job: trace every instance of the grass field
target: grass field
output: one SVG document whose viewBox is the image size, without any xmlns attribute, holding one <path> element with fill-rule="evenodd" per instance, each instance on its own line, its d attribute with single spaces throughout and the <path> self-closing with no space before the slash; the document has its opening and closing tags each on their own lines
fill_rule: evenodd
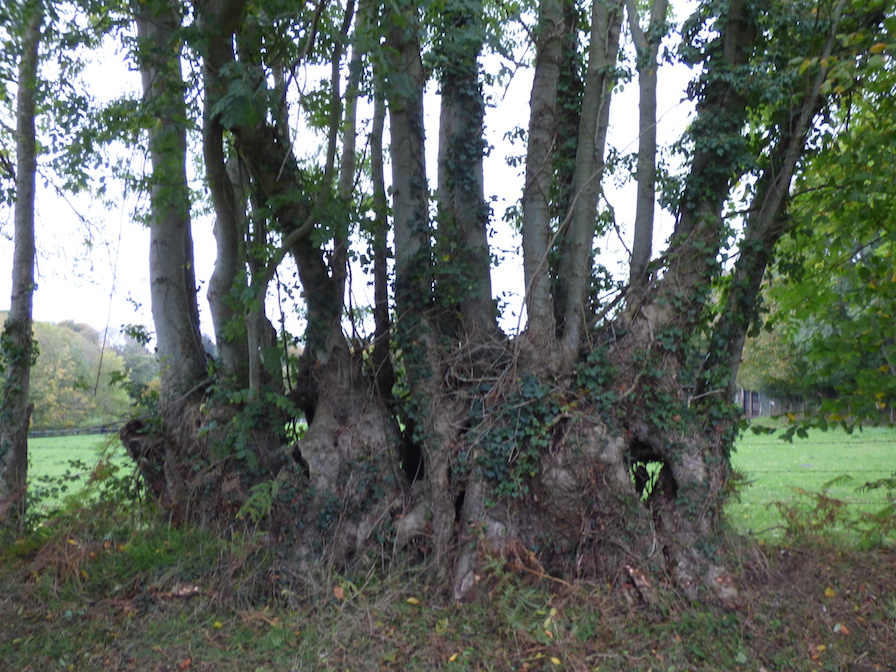
<svg viewBox="0 0 896 672">
<path fill-rule="evenodd" d="M 64 496 L 77 491 L 87 485 L 94 468 L 101 459 L 109 460 L 114 464 L 121 466 L 126 465 L 130 461 L 116 434 L 84 435 L 36 438 L 29 439 L 29 487 L 32 494 L 38 497 L 41 507 L 52 507 L 59 503 Z"/>
<path fill-rule="evenodd" d="M 843 502 L 854 516 L 877 512 L 887 506 L 886 489 L 860 492 L 858 488 L 866 483 L 892 476 L 896 470 L 896 430 L 888 428 L 867 428 L 849 435 L 840 428 L 826 432 L 812 431 L 806 439 L 795 438 L 792 444 L 781 440 L 777 435 L 757 435 L 749 430 L 739 441 L 732 461 L 735 468 L 745 475 L 749 484 L 741 493 L 741 501 L 730 504 L 727 511 L 731 521 L 737 531 L 753 534 L 767 541 L 780 540 L 784 532 L 782 516 L 775 504 L 780 501 L 810 507 L 818 501 L 811 495 L 824 492 L 827 497 Z"/>
</svg>

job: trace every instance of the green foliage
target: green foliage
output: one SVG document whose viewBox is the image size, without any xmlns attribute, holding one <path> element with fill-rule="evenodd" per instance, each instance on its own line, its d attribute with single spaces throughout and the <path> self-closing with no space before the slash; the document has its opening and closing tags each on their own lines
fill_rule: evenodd
<svg viewBox="0 0 896 672">
<path fill-rule="evenodd" d="M 250 490 L 250 494 L 238 512 L 236 517 L 242 519 L 248 517 L 255 524 L 268 515 L 273 507 L 280 489 L 281 483 L 277 479 L 256 484 Z"/>
<path fill-rule="evenodd" d="M 232 414 L 228 413 L 229 421 L 222 438 L 218 439 L 214 447 L 215 458 L 233 458 L 245 464 L 247 474 L 257 474 L 259 467 L 259 458 L 256 448 L 257 432 L 268 432 L 281 441 L 285 441 L 287 433 L 287 421 L 298 417 L 302 414 L 287 397 L 275 390 L 264 388 L 258 394 L 247 389 L 237 390 L 218 388 L 208 403 L 211 407 L 220 406 L 234 410 Z M 213 420 L 202 429 L 202 433 L 218 429 L 217 421 Z"/>
<path fill-rule="evenodd" d="M 519 379 L 515 388 L 501 399 L 500 405 L 493 409 L 487 409 L 480 400 L 471 409 L 470 420 L 478 449 L 477 465 L 480 469 L 483 477 L 496 484 L 494 491 L 497 496 L 521 497 L 529 491 L 529 480 L 538 474 L 541 453 L 549 449 L 553 439 L 553 430 L 560 418 L 561 407 L 560 402 L 553 389 L 533 376 L 528 374 Z"/>
<path fill-rule="evenodd" d="M 608 359 L 607 350 L 603 348 L 596 348 L 591 350 L 585 360 L 579 363 L 576 368 L 576 383 L 579 394 L 593 404 L 598 412 L 603 416 L 607 415 L 617 397 L 616 392 L 613 388 L 613 381 L 617 372 Z"/>
<path fill-rule="evenodd" d="M 797 352 L 790 358 L 800 370 L 804 396 L 819 391 L 825 398 L 820 411 L 842 418 L 882 420 L 888 407 L 896 401 L 896 376 L 892 317 L 896 312 L 896 277 L 893 273 L 896 232 L 892 183 L 895 105 L 890 94 L 894 79 L 891 51 L 885 36 L 858 31 L 839 36 L 845 56 L 828 65 L 828 92 L 832 94 L 832 108 L 828 125 L 818 131 L 813 141 L 817 150 L 804 164 L 789 211 L 789 232 L 780 247 L 771 295 L 779 308 L 772 321 L 786 347 Z M 817 60 L 809 59 L 795 64 L 805 76 L 823 66 Z M 860 90 L 862 95 L 835 98 L 847 90 Z"/>
<path fill-rule="evenodd" d="M 783 336 L 782 330 L 771 328 L 762 329 L 756 336 L 747 339 L 738 371 L 738 386 L 744 389 L 760 391 L 777 399 L 804 398 L 812 393 L 813 389 L 806 381 L 806 363 L 797 344 Z"/>
</svg>

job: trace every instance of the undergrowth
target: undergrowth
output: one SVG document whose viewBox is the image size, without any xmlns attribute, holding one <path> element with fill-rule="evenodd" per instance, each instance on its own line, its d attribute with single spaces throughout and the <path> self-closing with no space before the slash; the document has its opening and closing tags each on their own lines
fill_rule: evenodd
<svg viewBox="0 0 896 672">
<path fill-rule="evenodd" d="M 568 581 L 525 568 L 524 557 L 486 557 L 472 600 L 459 604 L 425 580 L 418 567 L 359 564 L 338 570 L 323 563 L 304 563 L 281 550 L 267 534 L 251 529 L 224 535 L 189 527 L 174 528 L 126 487 L 100 487 L 98 483 L 127 476 L 101 470 L 92 478 L 92 495 L 71 497 L 57 512 L 38 521 L 25 533 L 4 539 L 0 551 L 0 668 L 11 672 L 55 670 L 214 670 L 218 672 L 304 670 L 625 670 L 649 672 L 768 670 L 888 670 L 896 650 L 896 560 L 889 550 L 854 551 L 816 538 L 812 546 L 800 546 L 795 535 L 785 545 L 758 547 L 743 538 L 732 540 L 727 565 L 737 569 L 739 596 L 723 604 L 707 592 L 700 601 L 689 601 L 677 593 L 665 576 L 650 576 L 650 601 L 635 568 L 620 567 L 619 574 L 602 581 Z M 823 530 L 833 519 L 824 512 L 831 503 L 815 498 L 816 511 L 807 518 L 792 516 L 794 530 Z M 892 490 L 890 482 L 866 485 Z"/>
<path fill-rule="evenodd" d="M 851 483 L 853 479 L 848 475 L 841 475 L 824 483 L 818 491 L 810 491 L 794 487 L 795 497 L 788 501 L 776 502 L 776 506 L 782 517 L 786 541 L 790 543 L 823 542 L 840 546 L 854 546 L 861 550 L 891 547 L 896 536 L 896 473 L 891 477 L 865 483 L 855 489 L 860 492 L 883 490 L 885 503 L 881 508 L 871 511 L 859 509 L 848 502 L 830 495 L 829 490 L 835 486 Z"/>
</svg>

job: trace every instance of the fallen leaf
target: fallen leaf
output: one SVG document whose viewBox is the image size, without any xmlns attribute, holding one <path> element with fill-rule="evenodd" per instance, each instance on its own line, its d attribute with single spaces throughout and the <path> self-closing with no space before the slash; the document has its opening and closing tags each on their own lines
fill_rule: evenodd
<svg viewBox="0 0 896 672">
<path fill-rule="evenodd" d="M 448 662 L 454 662 L 456 661 L 458 657 L 458 653 L 454 653 L 448 658 Z"/>
<path fill-rule="evenodd" d="M 836 596 L 836 591 L 829 587 L 825 589 L 825 596 L 831 598 Z"/>
<path fill-rule="evenodd" d="M 192 661 L 191 658 L 187 658 L 178 665 L 179 669 L 183 670 L 190 669 L 192 665 Z"/>
<path fill-rule="evenodd" d="M 414 597 L 409 597 L 411 598 L 407 598 L 406 602 L 409 604 L 416 606 L 420 604 L 420 600 Z"/>
<path fill-rule="evenodd" d="M 551 657 L 550 660 L 554 665 L 559 665 L 561 664 L 561 660 L 559 658 L 555 657 Z"/>
<path fill-rule="evenodd" d="M 333 590 L 334 596 L 335 596 L 337 600 L 344 600 L 345 595 L 344 592 L 343 588 L 340 586 L 335 586 Z"/>
</svg>

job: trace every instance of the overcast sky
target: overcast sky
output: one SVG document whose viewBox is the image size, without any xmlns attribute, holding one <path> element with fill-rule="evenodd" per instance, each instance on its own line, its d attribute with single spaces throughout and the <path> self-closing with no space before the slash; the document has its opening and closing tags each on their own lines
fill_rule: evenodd
<svg viewBox="0 0 896 672">
<path fill-rule="evenodd" d="M 148 280 L 148 230 L 132 220 L 137 197 L 123 197 L 113 210 L 106 210 L 85 197 L 62 199 L 39 178 L 37 197 L 37 289 L 34 299 L 34 320 L 56 322 L 71 319 L 101 329 L 137 323 L 152 329 Z M 519 169 L 506 166 L 505 156 L 525 151 L 520 144 L 509 148 L 503 135 L 517 125 L 527 126 L 531 73 L 522 70 L 515 75 L 502 99 L 486 112 L 487 141 L 495 147 L 485 165 L 486 194 L 497 196 L 494 206 L 495 247 L 514 251 L 519 244 L 501 219 L 506 207 L 520 197 L 522 185 Z M 659 71 L 659 141 L 670 142 L 678 137 L 688 121 L 693 106 L 682 102 L 685 86 L 693 74 L 685 67 L 664 65 Z M 93 64 L 87 74 L 94 95 L 102 101 L 126 91 L 140 91 L 139 74 L 129 69 L 121 57 L 111 53 Z M 630 84 L 612 98 L 610 143 L 623 153 L 637 151 L 637 83 Z M 211 217 L 197 217 L 193 224 L 204 333 L 213 333 L 204 294 L 214 264 L 214 243 Z M 508 301 L 512 312 L 504 322 L 514 329 L 521 304 L 522 271 L 519 258 L 512 255 L 493 275 L 495 295 Z M 0 226 L 0 310 L 8 310 L 11 287 L 11 213 Z M 634 210 L 634 185 L 621 189 L 608 188 L 608 194 L 629 247 Z M 428 167 L 432 176 L 435 170 L 438 106 L 436 94 L 427 96 L 428 134 Z M 605 244 L 607 251 L 600 261 L 624 277 L 625 252 L 613 235 Z M 672 216 L 659 210 L 654 253 L 660 251 L 672 228 Z M 359 286 L 353 304 L 364 304 L 367 287 Z M 132 161 L 144 161 L 142 156 L 133 156 Z M 279 314 L 270 315 L 277 323 Z"/>
</svg>

